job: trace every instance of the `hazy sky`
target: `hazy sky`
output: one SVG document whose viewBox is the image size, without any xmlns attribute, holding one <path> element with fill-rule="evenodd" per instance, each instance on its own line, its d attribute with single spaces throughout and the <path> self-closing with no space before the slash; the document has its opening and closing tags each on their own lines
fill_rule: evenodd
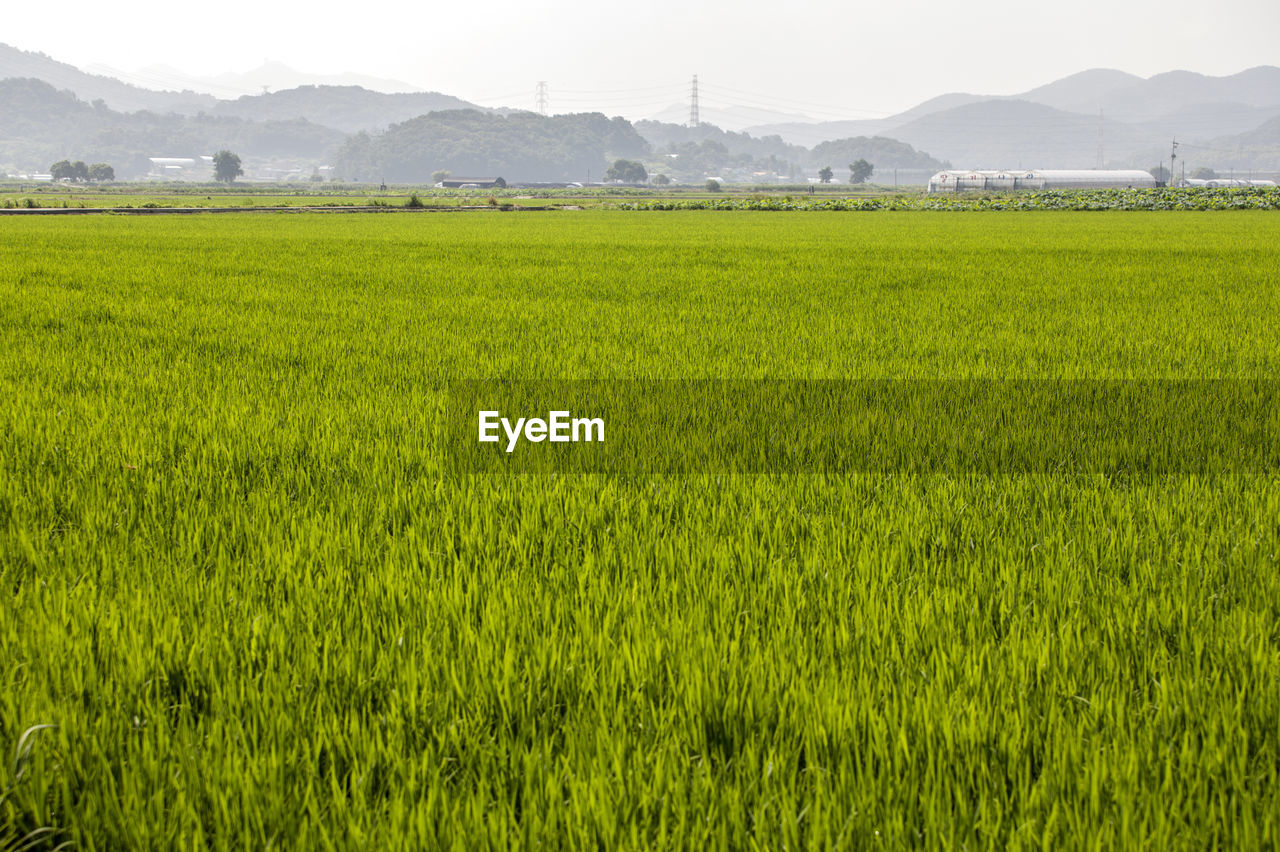
<svg viewBox="0 0 1280 852">
<path fill-rule="evenodd" d="M 659 0 L 637 3 L 608 3 L 583 0 L 472 0 L 465 2 L 218 0 L 214 3 L 63 0 L 53 6 L 24 1 L 0 4 L 0 41 L 78 65 L 103 64 L 130 71 L 159 63 L 199 75 L 248 70 L 269 58 L 307 72 L 352 72 L 399 79 L 489 105 L 532 106 L 535 81 L 547 80 L 553 112 L 590 110 L 640 117 L 686 99 L 691 75 L 700 75 L 702 101 L 712 108 L 730 102 L 807 114 L 818 119 L 871 117 L 900 110 L 949 90 L 1008 95 L 1090 67 L 1116 68 L 1145 76 L 1177 68 L 1221 76 L 1261 64 L 1280 64 L 1280 3 L 1275 0 L 1082 0 L 1070 4 L 985 0 L 964 4 L 903 0 L 851 3 L 828 0 Z"/>
</svg>

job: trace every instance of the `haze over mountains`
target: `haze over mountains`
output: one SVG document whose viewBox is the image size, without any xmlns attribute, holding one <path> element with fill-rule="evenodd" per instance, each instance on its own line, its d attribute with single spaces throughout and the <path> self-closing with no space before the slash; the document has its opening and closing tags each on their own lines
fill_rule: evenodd
<svg viewBox="0 0 1280 852">
<path fill-rule="evenodd" d="M 168 66 L 156 65 L 130 72 L 103 65 L 90 66 L 84 69 L 90 73 L 112 77 L 139 87 L 153 89 L 179 89 L 195 91 L 226 99 L 305 86 L 357 86 L 372 91 L 390 94 L 415 92 L 420 88 L 406 82 L 355 73 L 331 74 L 316 74 L 299 71 L 277 61 L 265 60 L 261 65 L 246 72 L 227 72 L 207 77 L 190 74 Z"/>
<path fill-rule="evenodd" d="M 217 99 L 211 95 L 190 91 L 157 91 L 128 84 L 112 77 L 89 73 L 39 53 L 23 51 L 5 44 L 0 44 L 0 79 L 29 78 L 41 80 L 60 90 L 70 91 L 83 101 L 90 102 L 101 100 L 112 109 L 124 112 L 144 110 L 193 114 L 216 104 Z"/>
<path fill-rule="evenodd" d="M 861 152 L 880 157 L 877 168 L 926 169 L 949 163 L 959 167 L 1151 167 L 1166 157 L 1175 136 L 1188 166 L 1280 172 L 1280 68 L 1265 65 L 1222 78 L 1175 70 L 1146 79 L 1117 70 L 1091 69 L 1012 96 L 946 93 L 893 116 L 863 120 L 818 122 L 801 115 L 746 105 L 703 105 L 702 122 L 722 127 L 685 128 L 689 107 L 676 104 L 633 126 L 651 147 L 640 155 L 627 134 L 585 134 L 599 146 L 625 137 L 627 153 L 694 180 L 698 170 L 714 174 L 732 167 L 743 174 L 773 173 L 794 177 L 817 170 L 817 158 Z M 486 144 L 495 151 L 494 164 L 514 162 L 510 148 L 521 141 L 493 136 L 519 127 L 540 149 L 519 162 L 569 164 L 602 161 L 623 152 L 575 147 L 574 139 L 554 140 L 555 127 L 571 134 L 574 122 L 539 124 L 536 116 L 514 125 L 462 116 L 457 110 L 503 117 L 521 110 L 485 108 L 442 92 L 393 91 L 408 84 L 346 75 L 317 79 L 271 63 L 246 74 L 197 79 L 159 68 L 153 80 L 192 86 L 182 91 L 162 91 L 81 70 L 43 55 L 0 45 L 0 171 L 41 172 L 54 160 L 111 156 L 122 178 L 144 174 L 148 156 L 190 156 L 232 146 L 245 158 L 294 158 L 308 174 L 315 166 L 342 161 L 343 152 L 362 151 L 361 172 L 385 167 L 368 159 L 369 152 L 387 151 L 389 173 L 418 181 L 450 163 L 417 162 L 412 158 L 468 149 L 466 163 L 476 169 L 485 162 Z M 447 117 L 413 126 L 436 137 L 417 143 L 404 131 L 384 144 L 361 143 L 359 133 L 376 138 L 431 112 Z M 262 85 L 278 87 L 266 93 L 216 97 L 210 91 L 237 93 Z M 842 171 L 844 162 L 823 163 Z"/>
<path fill-rule="evenodd" d="M 1280 137 L 1271 138 L 1275 150 L 1246 155 L 1231 137 L 1261 128 L 1268 120 L 1280 114 L 1280 68 L 1263 66 L 1224 77 L 1211 77 L 1186 71 L 1173 71 L 1146 79 L 1117 70 L 1093 69 L 1015 95 L 999 96 L 953 93 L 936 97 L 898 115 L 865 121 L 776 123 L 745 128 L 752 135 L 776 134 L 794 144 L 813 145 L 831 138 L 862 135 L 887 135 L 967 167 L 999 167 L 1051 163 L 1056 167 L 1087 168 L 1097 165 L 1099 143 L 1104 165 L 1147 167 L 1167 151 L 1175 137 L 1190 144 L 1214 142 L 1223 164 L 1238 162 L 1237 167 L 1280 170 Z"/>
</svg>

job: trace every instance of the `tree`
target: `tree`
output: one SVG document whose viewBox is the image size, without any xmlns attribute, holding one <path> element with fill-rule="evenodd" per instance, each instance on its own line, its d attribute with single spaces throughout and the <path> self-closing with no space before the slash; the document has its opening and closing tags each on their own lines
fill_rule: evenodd
<svg viewBox="0 0 1280 852">
<path fill-rule="evenodd" d="M 1162 165 L 1158 165 L 1148 170 L 1150 174 L 1154 177 L 1158 184 L 1165 185 L 1169 182 L 1170 173 L 1168 168 Z"/>
<path fill-rule="evenodd" d="M 865 159 L 859 159 L 849 165 L 850 173 L 849 184 L 863 184 L 870 177 L 874 170 L 874 166 Z"/>
<path fill-rule="evenodd" d="M 449 170 L 442 169 L 434 171 L 431 175 L 431 180 L 433 184 L 438 184 L 442 182 L 452 174 Z"/>
<path fill-rule="evenodd" d="M 226 183 L 230 185 L 234 182 L 235 178 L 244 174 L 239 156 L 229 150 L 223 149 L 216 153 L 213 158 L 215 180 Z"/>
<path fill-rule="evenodd" d="M 825 184 L 828 183 L 832 180 L 834 173 L 830 166 L 824 166 L 819 170 L 818 175 L 821 182 Z"/>
<path fill-rule="evenodd" d="M 644 183 L 648 177 L 647 171 L 642 163 L 638 161 L 623 159 L 618 159 L 607 171 L 605 177 L 609 181 L 618 181 L 626 183 Z"/>
<path fill-rule="evenodd" d="M 89 178 L 89 167 L 82 161 L 71 162 L 66 159 L 53 164 L 50 168 L 50 173 L 55 181 L 62 180 L 77 182 L 86 182 Z"/>
<path fill-rule="evenodd" d="M 98 182 L 107 182 L 115 180 L 114 168 L 110 165 L 105 163 L 96 163 L 88 166 L 88 177 L 91 181 Z"/>
<path fill-rule="evenodd" d="M 655 185 L 662 186 L 666 186 L 671 183 L 671 179 L 664 174 L 659 174 L 654 177 L 653 182 Z"/>
<path fill-rule="evenodd" d="M 507 188 L 507 183 L 504 178 L 500 176 L 494 179 L 494 187 L 499 188 Z"/>
<path fill-rule="evenodd" d="M 720 182 L 714 178 L 709 178 L 705 184 L 705 190 L 709 192 L 721 192 L 721 187 Z"/>
<path fill-rule="evenodd" d="M 1201 167 L 1192 171 L 1190 177 L 1194 179 L 1207 180 L 1212 180 L 1217 178 L 1218 176 L 1214 169 L 1205 167 Z"/>
</svg>

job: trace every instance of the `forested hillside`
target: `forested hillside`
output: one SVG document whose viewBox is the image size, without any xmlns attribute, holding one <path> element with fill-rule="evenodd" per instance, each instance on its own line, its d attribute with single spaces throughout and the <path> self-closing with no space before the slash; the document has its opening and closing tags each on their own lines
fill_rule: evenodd
<svg viewBox="0 0 1280 852">
<path fill-rule="evenodd" d="M 88 104 L 41 81 L 29 79 L 0 80 L 0 170 L 33 172 L 45 170 L 54 161 L 66 159 L 111 163 L 119 179 L 127 179 L 147 174 L 149 156 L 197 156 L 228 147 L 245 157 L 262 158 L 279 157 L 325 159 L 342 144 L 345 134 L 303 119 L 259 122 L 224 116 L 116 112 L 102 103 Z"/>
<path fill-rule="evenodd" d="M 356 134 L 343 146 L 336 163 L 337 175 L 350 181 L 428 182 L 433 172 L 444 169 L 455 175 L 501 176 L 510 181 L 585 181 L 589 173 L 598 181 L 614 157 L 641 157 L 648 153 L 648 145 L 627 120 L 597 113 L 545 116 L 532 113 L 516 113 L 506 116 L 472 110 L 452 110 L 429 114 L 395 125 L 381 135 Z"/>
</svg>

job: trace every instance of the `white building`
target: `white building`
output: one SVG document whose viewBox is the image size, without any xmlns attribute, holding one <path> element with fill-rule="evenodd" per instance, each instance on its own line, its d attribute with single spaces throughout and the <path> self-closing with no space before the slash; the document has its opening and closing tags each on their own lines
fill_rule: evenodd
<svg viewBox="0 0 1280 852">
<path fill-rule="evenodd" d="M 155 180 L 213 181 L 213 156 L 200 156 L 198 157 L 149 157 L 150 167 L 146 178 Z"/>
</svg>

